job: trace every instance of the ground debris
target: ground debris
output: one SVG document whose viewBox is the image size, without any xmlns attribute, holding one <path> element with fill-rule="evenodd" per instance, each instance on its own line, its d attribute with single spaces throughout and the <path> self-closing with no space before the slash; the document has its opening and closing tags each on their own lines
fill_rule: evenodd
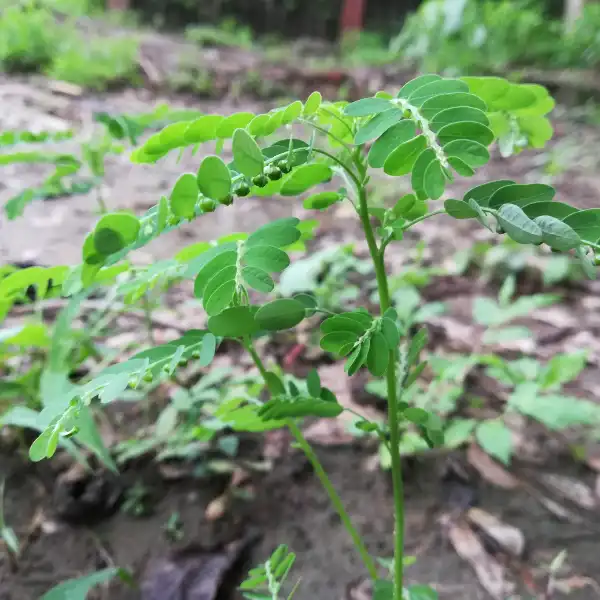
<svg viewBox="0 0 600 600">
<path fill-rule="evenodd" d="M 487 552 L 484 546 L 476 534 L 464 520 L 451 521 L 446 526 L 446 533 L 454 549 L 461 558 L 470 564 L 483 588 L 496 600 L 504 600 L 514 590 L 514 584 L 506 579 L 505 569 L 501 563 Z"/>
<path fill-rule="evenodd" d="M 498 517 L 482 509 L 474 507 L 469 510 L 466 515 L 468 521 L 486 536 L 490 538 L 506 552 L 515 557 L 520 557 L 524 554 L 526 541 L 524 535 L 521 530 L 503 521 Z"/>
<path fill-rule="evenodd" d="M 516 489 L 520 484 L 519 479 L 491 457 L 477 444 L 472 443 L 467 450 L 467 458 L 469 462 L 479 473 L 485 480 L 499 487 L 506 489 Z"/>
<path fill-rule="evenodd" d="M 160 559 L 151 563 L 143 576 L 141 587 L 141 600 L 214 600 L 219 594 L 223 585 L 227 583 L 226 576 L 240 559 L 245 552 L 256 540 L 257 536 L 253 535 L 231 543 L 219 549 L 208 550 L 193 545 L 173 553 L 172 557 Z"/>
</svg>

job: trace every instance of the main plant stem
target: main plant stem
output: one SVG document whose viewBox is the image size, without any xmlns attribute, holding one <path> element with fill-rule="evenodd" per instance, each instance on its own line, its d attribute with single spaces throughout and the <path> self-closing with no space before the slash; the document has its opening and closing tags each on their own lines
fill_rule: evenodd
<svg viewBox="0 0 600 600">
<path fill-rule="evenodd" d="M 304 452 L 320 482 L 328 495 L 342 523 L 349 534 L 370 576 L 374 581 L 378 577 L 376 564 L 371 556 L 345 508 L 342 500 L 337 492 L 310 444 L 303 435 L 301 430 L 293 419 L 286 419 L 286 425 L 295 439 L 297 444 Z M 250 340 L 246 340 L 243 344 L 249 353 L 271 393 L 274 391 L 270 389 L 268 374 L 263 362 Z"/>
<path fill-rule="evenodd" d="M 395 519 L 394 542 L 394 578 L 395 600 L 402 600 L 403 596 L 404 518 L 404 496 L 400 450 L 400 440 L 398 416 L 398 396 L 396 367 L 397 361 L 397 350 L 391 351 L 388 370 L 386 375 L 388 407 L 388 421 L 390 433 L 390 447 Z M 379 251 L 369 217 L 366 191 L 363 184 L 358 189 L 359 202 L 358 207 L 359 216 L 364 230 L 370 254 L 374 265 L 379 297 L 381 315 L 390 307 L 390 300 L 388 284 L 383 255 Z"/>
</svg>

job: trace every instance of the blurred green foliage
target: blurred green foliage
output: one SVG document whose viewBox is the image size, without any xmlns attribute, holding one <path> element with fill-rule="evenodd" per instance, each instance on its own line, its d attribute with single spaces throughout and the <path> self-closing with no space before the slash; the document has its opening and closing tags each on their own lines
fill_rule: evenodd
<svg viewBox="0 0 600 600">
<path fill-rule="evenodd" d="M 0 72 L 42 72 L 53 78 L 100 90 L 115 82 L 135 82 L 138 69 L 137 62 L 138 42 L 134 36 L 102 36 L 85 30 L 81 24 L 82 16 L 98 12 L 97 3 L 90 0 L 40 0 L 36 2 L 12 2 L 8 0 L 0 0 Z"/>
<path fill-rule="evenodd" d="M 427 0 L 407 20 L 399 35 L 392 41 L 391 50 L 395 55 L 416 64 L 424 70 L 443 71 L 452 73 L 501 71 L 510 68 L 533 65 L 560 68 L 574 67 L 583 68 L 596 66 L 600 59 L 600 5 L 590 3 L 584 7 L 584 15 L 570 32 L 566 32 L 563 22 L 547 14 L 547 5 L 534 0 Z"/>
</svg>

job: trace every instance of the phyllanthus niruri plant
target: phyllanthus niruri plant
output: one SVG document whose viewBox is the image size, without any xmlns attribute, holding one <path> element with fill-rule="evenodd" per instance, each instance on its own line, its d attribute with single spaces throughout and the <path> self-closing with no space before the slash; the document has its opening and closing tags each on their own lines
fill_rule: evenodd
<svg viewBox="0 0 600 600">
<path fill-rule="evenodd" d="M 214 142 L 216 153 L 201 160 L 197 173 L 182 173 L 171 192 L 140 218 L 122 211 L 102 216 L 83 244 L 83 264 L 65 275 L 64 294 L 84 294 L 96 286 L 113 282 L 117 274 L 131 270 L 126 255 L 180 224 L 216 210 L 231 210 L 248 195 L 300 196 L 322 184 L 339 180 L 340 186 L 317 191 L 304 200 L 304 207 L 321 210 L 343 201 L 351 202 L 361 223 L 376 275 L 380 312 L 374 315 L 362 308 L 338 314 L 324 313 L 311 295 L 303 294 L 254 304 L 249 292 L 272 293 L 277 288 L 274 277 L 290 265 L 289 253 L 310 235 L 310 227 L 293 217 L 276 220 L 251 233 L 233 234 L 213 242 L 199 242 L 181 251 L 174 259 L 136 270 L 117 290 L 131 303 L 165 278 L 194 279 L 194 292 L 208 316 L 207 330 L 190 330 L 178 340 L 142 352 L 127 361 L 109 367 L 85 384 L 58 387 L 54 404 L 44 410 L 46 427 L 29 450 L 33 461 L 52 456 L 63 436 L 80 436 L 79 413 L 92 402 L 109 403 L 126 389 L 169 376 L 191 360 L 208 367 L 222 339 L 236 340 L 248 351 L 264 380 L 269 400 L 235 399 L 220 406 L 216 416 L 235 430 L 262 431 L 287 426 L 309 459 L 355 545 L 374 584 L 378 600 L 438 597 L 433 590 L 404 585 L 404 508 L 400 452 L 402 423 L 415 423 L 430 446 L 444 443 L 440 417 L 403 402 L 403 395 L 426 366 L 419 358 L 428 338 L 424 329 L 412 336 L 391 305 L 384 259 L 388 244 L 403 242 L 404 233 L 419 222 L 445 213 L 457 219 L 469 219 L 523 244 L 545 244 L 555 250 L 576 254 L 590 277 L 594 276 L 595 251 L 600 248 L 600 209 L 581 210 L 554 200 L 554 191 L 549 185 L 494 181 L 473 188 L 461 199 L 440 200 L 455 177 L 468 177 L 489 161 L 489 145 L 510 135 L 515 151 L 544 145 L 553 133 L 546 116 L 554 104 L 545 89 L 536 85 L 519 85 L 497 78 L 448 79 L 427 74 L 407 83 L 396 96 L 383 92 L 355 102 L 324 102 L 319 93 L 264 114 L 205 115 L 192 122 L 173 123 L 148 139 L 131 157 L 136 163 L 155 163 L 172 151 Z M 336 417 L 344 410 L 331 390 L 323 386 L 314 370 L 302 387 L 285 381 L 264 365 L 253 340 L 266 333 L 294 328 L 306 317 L 322 312 L 321 348 L 344 359 L 348 377 L 364 368 L 387 381 L 388 420 L 384 426 L 364 420 L 358 426 L 379 436 L 391 455 L 395 514 L 393 574 L 389 580 L 379 577 L 376 565 L 310 445 L 302 435 L 300 420 L 307 416 Z M 387 210 L 368 204 L 370 176 L 382 171 L 391 177 L 410 176 L 413 191 Z M 286 563 L 274 580 L 268 569 L 257 578 L 280 591 L 277 582 L 290 565 Z M 291 124 L 306 126 L 306 140 L 293 136 Z M 230 143 L 234 161 L 226 163 L 218 154 Z"/>
</svg>

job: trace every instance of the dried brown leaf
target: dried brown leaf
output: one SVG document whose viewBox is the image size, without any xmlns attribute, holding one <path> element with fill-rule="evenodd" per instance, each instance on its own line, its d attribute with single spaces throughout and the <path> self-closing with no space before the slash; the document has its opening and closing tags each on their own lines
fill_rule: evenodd
<svg viewBox="0 0 600 600">
<path fill-rule="evenodd" d="M 562 579 L 552 579 L 550 583 L 548 591 L 550 593 L 557 591 L 563 594 L 567 595 L 574 591 L 583 589 L 589 587 L 593 588 L 596 592 L 596 596 L 600 596 L 600 586 L 594 579 L 582 576 L 577 575 Z"/>
<path fill-rule="evenodd" d="M 205 509 L 205 519 L 210 522 L 221 519 L 225 514 L 230 503 L 231 495 L 228 490 L 226 492 L 211 501 Z"/>
<path fill-rule="evenodd" d="M 520 483 L 519 479 L 514 475 L 508 471 L 500 464 L 483 451 L 479 445 L 472 443 L 467 450 L 467 458 L 469 462 L 479 473 L 485 480 L 495 485 L 504 489 L 515 489 L 519 487 Z"/>
<path fill-rule="evenodd" d="M 167 558 L 163 558 L 152 562 L 148 567 L 143 577 L 141 585 L 141 600 L 215 600 L 219 594 L 221 587 L 226 581 L 227 574 L 244 551 L 255 539 L 249 538 L 235 542 L 220 550 L 209 551 L 193 546 L 184 549 Z"/>
<path fill-rule="evenodd" d="M 598 504 L 593 491 L 585 484 L 577 479 L 571 477 L 555 474 L 548 473 L 540 475 L 540 481 L 551 490 L 580 507 L 587 510 L 592 510 L 596 508 Z"/>
<path fill-rule="evenodd" d="M 525 538 L 521 530 L 500 520 L 497 516 L 491 514 L 479 508 L 470 508 L 467 513 L 467 519 L 474 525 L 490 537 L 507 552 L 516 557 L 521 557 L 525 549 Z"/>
<path fill-rule="evenodd" d="M 514 585 L 505 578 L 505 569 L 497 560 L 487 553 L 482 543 L 470 527 L 464 522 L 454 522 L 449 525 L 447 534 L 452 545 L 459 556 L 470 564 L 483 588 L 496 600 L 503 600 L 514 590 Z"/>
</svg>

